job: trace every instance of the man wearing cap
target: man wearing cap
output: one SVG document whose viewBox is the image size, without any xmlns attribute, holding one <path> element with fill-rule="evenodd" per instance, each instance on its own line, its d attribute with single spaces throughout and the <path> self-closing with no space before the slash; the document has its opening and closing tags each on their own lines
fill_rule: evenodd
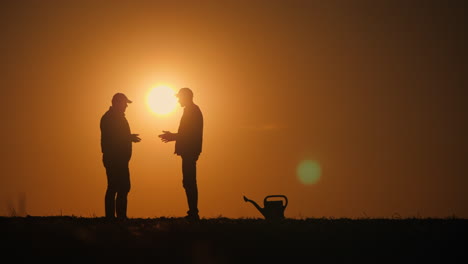
<svg viewBox="0 0 468 264">
<path fill-rule="evenodd" d="M 112 105 L 105 113 L 100 120 L 101 140 L 101 148 L 103 155 L 103 163 L 106 170 L 107 180 L 107 188 L 105 196 L 105 216 L 109 219 L 113 219 L 117 216 L 118 219 L 127 219 L 127 197 L 130 190 L 130 182 L 129 163 L 132 153 L 132 143 L 141 141 L 137 134 L 131 134 L 130 126 L 124 114 L 129 103 L 133 103 L 122 93 L 116 93 L 112 99 Z"/>
<path fill-rule="evenodd" d="M 189 220 L 199 221 L 198 200 L 198 193 L 196 175 L 196 167 L 197 161 L 202 150 L 203 124 L 203 116 L 201 110 L 193 101 L 193 93 L 191 89 L 182 87 L 176 95 L 178 97 L 179 103 L 184 109 L 183 115 L 182 115 L 177 133 L 173 133 L 169 131 L 165 131 L 159 136 L 164 143 L 175 141 L 175 154 L 181 156 L 182 162 L 182 166 L 183 186 L 185 190 L 189 209 L 186 218 Z"/>
</svg>

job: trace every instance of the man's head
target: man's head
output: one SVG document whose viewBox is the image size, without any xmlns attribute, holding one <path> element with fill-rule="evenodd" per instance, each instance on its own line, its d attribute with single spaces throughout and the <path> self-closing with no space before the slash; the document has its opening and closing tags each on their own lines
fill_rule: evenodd
<svg viewBox="0 0 468 264">
<path fill-rule="evenodd" d="M 128 103 L 132 103 L 132 101 L 128 99 L 126 95 L 122 93 L 115 93 L 112 99 L 112 104 L 113 108 L 119 111 L 124 112 L 125 112 Z"/>
<path fill-rule="evenodd" d="M 193 93 L 191 89 L 184 87 L 183 89 L 182 87 L 176 95 L 176 97 L 178 97 L 179 104 L 183 107 L 190 103 L 193 103 Z"/>
</svg>

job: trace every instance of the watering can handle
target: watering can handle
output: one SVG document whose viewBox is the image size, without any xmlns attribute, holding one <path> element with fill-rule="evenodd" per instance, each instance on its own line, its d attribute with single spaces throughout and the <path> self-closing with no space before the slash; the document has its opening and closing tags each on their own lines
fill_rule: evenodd
<svg viewBox="0 0 468 264">
<path fill-rule="evenodd" d="M 288 204 L 288 200 L 286 196 L 284 195 L 268 195 L 270 196 L 266 196 L 264 199 L 264 203 L 266 202 L 268 198 L 273 197 L 278 197 L 283 198 L 285 199 L 285 203 L 284 207 L 285 209 Z"/>
</svg>

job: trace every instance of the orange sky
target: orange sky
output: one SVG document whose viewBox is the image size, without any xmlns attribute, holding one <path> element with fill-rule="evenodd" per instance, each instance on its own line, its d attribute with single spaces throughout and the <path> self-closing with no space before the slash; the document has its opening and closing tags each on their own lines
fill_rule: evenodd
<svg viewBox="0 0 468 264">
<path fill-rule="evenodd" d="M 179 106 L 174 113 L 164 117 L 153 115 L 145 103 L 147 92 L 158 83 L 168 83 L 174 88 L 191 87 L 205 119 L 203 152 L 198 163 L 199 208 L 201 217 L 261 217 L 260 213 L 241 198 L 245 195 L 263 205 L 263 197 L 273 194 L 284 194 L 290 199 L 284 215 L 291 218 L 320 217 L 468 217 L 466 115 L 466 67 L 462 8 L 425 1 L 400 4 L 383 1 L 374 6 L 358 1 L 187 1 L 130 1 L 126 4 L 122 1 L 89 1 L 4 1 L 0 6 L 0 70 L 2 137 L 0 189 L 0 215 L 11 215 L 14 207 L 18 214 L 23 207 L 29 215 L 71 215 L 89 217 L 104 215 L 105 171 L 101 161 L 99 120 L 109 106 L 113 93 L 124 92 L 133 102 L 125 112 L 133 133 L 139 133 L 143 141 L 135 145 L 130 166 L 132 186 L 129 196 L 128 217 L 177 217 L 185 215 L 187 208 L 182 182 L 180 157 L 173 154 L 174 144 L 163 144 L 157 136 L 163 130 L 176 131 L 182 110 Z M 297 175 L 296 168 L 302 160 L 316 160 L 321 168 L 320 180 L 313 184 L 302 184 Z"/>
</svg>

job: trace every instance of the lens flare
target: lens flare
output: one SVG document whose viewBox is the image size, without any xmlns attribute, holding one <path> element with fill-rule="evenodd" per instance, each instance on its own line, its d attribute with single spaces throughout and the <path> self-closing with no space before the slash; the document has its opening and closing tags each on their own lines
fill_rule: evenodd
<svg viewBox="0 0 468 264">
<path fill-rule="evenodd" d="M 321 169 L 320 165 L 317 161 L 313 160 L 304 160 L 298 165 L 297 170 L 297 174 L 299 181 L 303 184 L 308 185 L 316 183 L 320 178 L 321 176 Z"/>
</svg>

